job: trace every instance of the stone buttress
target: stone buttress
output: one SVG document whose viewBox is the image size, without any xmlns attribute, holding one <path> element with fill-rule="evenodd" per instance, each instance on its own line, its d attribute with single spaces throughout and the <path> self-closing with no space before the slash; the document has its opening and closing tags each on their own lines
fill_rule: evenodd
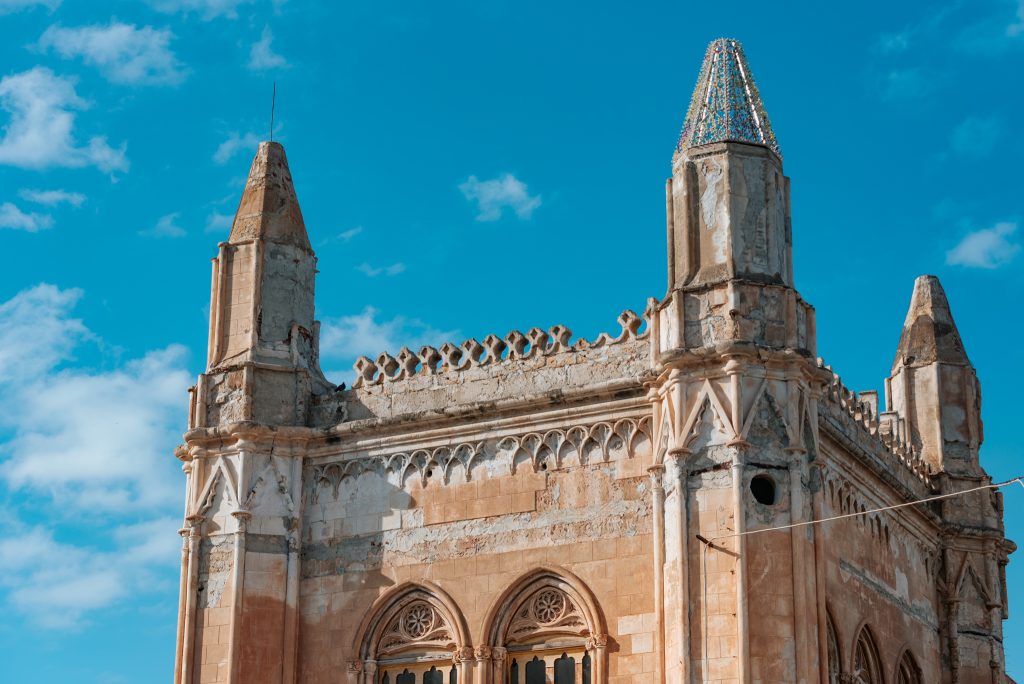
<svg viewBox="0 0 1024 684">
<path fill-rule="evenodd" d="M 186 523 L 176 681 L 191 684 L 201 682 L 294 682 L 297 619 L 301 473 L 304 439 L 296 440 L 289 430 L 306 426 L 314 398 L 332 390 L 318 368 L 318 322 L 314 320 L 314 283 L 316 260 L 309 242 L 283 147 L 276 142 L 260 143 L 227 242 L 221 243 L 213 265 L 207 369 L 193 390 L 187 447 L 178 451 L 187 476 Z"/>
<path fill-rule="evenodd" d="M 815 364 L 814 312 L 793 287 L 788 178 L 765 110 L 738 42 L 715 40 L 708 49 L 674 158 L 667 188 L 669 289 L 654 318 L 653 357 L 658 378 L 651 386 L 657 447 L 665 460 L 665 637 L 666 681 L 817 681 L 822 660 L 814 555 L 815 529 L 803 528 L 746 537 L 734 536 L 759 528 L 809 520 L 815 514 L 813 469 L 817 454 L 817 400 L 826 376 Z"/>
</svg>

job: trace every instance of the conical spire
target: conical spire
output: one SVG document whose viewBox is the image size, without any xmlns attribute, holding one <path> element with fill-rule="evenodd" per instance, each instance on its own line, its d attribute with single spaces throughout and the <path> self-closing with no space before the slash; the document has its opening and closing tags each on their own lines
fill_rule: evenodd
<svg viewBox="0 0 1024 684">
<path fill-rule="evenodd" d="M 295 191 L 283 146 L 275 142 L 261 142 L 251 166 L 245 189 L 230 232 L 229 242 L 236 243 L 257 238 L 301 248 L 312 251 Z"/>
<path fill-rule="evenodd" d="M 677 151 L 696 146 L 719 142 L 739 142 L 766 146 L 780 156 L 780 151 L 763 104 L 740 44 L 735 39 L 719 38 L 709 44 L 677 147 Z"/>
<path fill-rule="evenodd" d="M 945 293 L 937 277 L 930 275 L 922 275 L 916 279 L 909 310 L 905 321 L 893 367 L 894 372 L 900 366 L 918 367 L 937 362 L 954 365 L 971 365 L 952 316 Z"/>
</svg>

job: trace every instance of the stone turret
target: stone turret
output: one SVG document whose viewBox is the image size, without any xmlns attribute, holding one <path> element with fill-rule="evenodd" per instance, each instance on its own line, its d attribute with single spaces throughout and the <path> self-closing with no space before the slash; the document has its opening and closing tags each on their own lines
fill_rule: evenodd
<svg viewBox="0 0 1024 684">
<path fill-rule="evenodd" d="M 672 176 L 667 182 L 668 262 L 668 295 L 662 329 L 662 350 L 703 347 L 739 342 L 774 348 L 794 348 L 814 352 L 813 311 L 793 289 L 789 181 L 783 173 L 779 148 L 761 98 L 738 41 L 718 38 L 708 47 L 672 163 Z"/>
<path fill-rule="evenodd" d="M 318 368 L 319 323 L 314 320 L 314 282 L 317 262 L 308 238 L 284 150 L 280 143 L 262 142 L 254 158 L 228 241 L 220 244 L 213 266 L 207 382 L 200 381 L 199 404 L 195 417 L 197 426 L 247 421 L 279 425 L 305 425 L 308 421 L 308 406 L 313 395 L 325 393 L 330 387 Z"/>
<path fill-rule="evenodd" d="M 947 299 L 939 280 L 935 276 L 925 275 L 916 279 L 909 309 L 890 376 L 886 382 L 886 401 L 890 417 L 897 418 L 904 437 L 929 465 L 938 471 L 959 475 L 981 475 L 978 453 L 983 437 L 980 409 L 980 386 L 952 317 Z"/>
</svg>

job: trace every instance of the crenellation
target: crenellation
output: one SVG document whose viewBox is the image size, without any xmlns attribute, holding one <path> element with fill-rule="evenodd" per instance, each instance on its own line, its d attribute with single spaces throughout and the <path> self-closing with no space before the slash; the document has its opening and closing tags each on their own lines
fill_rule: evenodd
<svg viewBox="0 0 1024 684">
<path fill-rule="evenodd" d="M 417 375 L 443 375 L 446 382 L 460 382 L 458 373 L 469 369 L 552 356 L 560 354 L 598 349 L 631 341 L 647 340 L 649 330 L 639 331 L 648 318 L 639 316 L 631 310 L 625 310 L 618 318 L 622 331 L 615 337 L 603 332 L 593 342 L 579 339 L 572 343 L 572 331 L 561 325 L 555 325 L 547 331 L 533 327 L 525 335 L 517 330 L 510 331 L 503 339 L 491 334 L 484 338 L 483 344 L 471 338 L 457 346 L 449 342 L 438 348 L 423 346 L 417 354 L 404 346 L 396 358 L 384 351 L 374 360 L 362 355 L 355 363 L 356 379 L 352 386 L 356 389 L 388 382 L 404 381 Z"/>
</svg>

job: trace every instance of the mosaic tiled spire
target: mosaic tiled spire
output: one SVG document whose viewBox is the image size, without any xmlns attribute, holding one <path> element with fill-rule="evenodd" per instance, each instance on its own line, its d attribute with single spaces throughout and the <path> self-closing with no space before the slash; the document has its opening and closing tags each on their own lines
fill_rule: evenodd
<svg viewBox="0 0 1024 684">
<path fill-rule="evenodd" d="M 780 151 L 763 104 L 741 46 L 735 39 L 719 38 L 709 44 L 676 150 L 712 143 L 728 141 L 763 145 L 781 156 Z"/>
</svg>

